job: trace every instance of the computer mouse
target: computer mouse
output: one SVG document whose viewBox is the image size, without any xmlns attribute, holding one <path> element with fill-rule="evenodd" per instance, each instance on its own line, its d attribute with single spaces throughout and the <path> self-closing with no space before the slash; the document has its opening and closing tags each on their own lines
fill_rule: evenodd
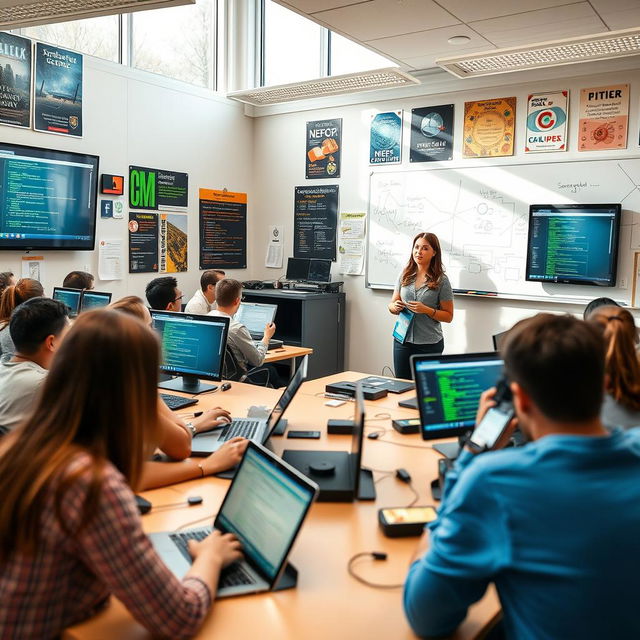
<svg viewBox="0 0 640 640">
<path fill-rule="evenodd" d="M 380 434 L 379 432 L 374 432 L 367 435 L 368 440 L 369 439 L 378 439 Z"/>
<path fill-rule="evenodd" d="M 227 382 L 226 382 L 222 384 L 220 388 L 223 392 L 228 390 L 232 387 L 231 383 Z"/>
</svg>

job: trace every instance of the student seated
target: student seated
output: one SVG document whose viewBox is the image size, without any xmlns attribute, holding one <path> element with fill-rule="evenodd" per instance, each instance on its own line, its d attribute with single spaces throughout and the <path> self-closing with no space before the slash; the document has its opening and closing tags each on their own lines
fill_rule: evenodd
<svg viewBox="0 0 640 640">
<path fill-rule="evenodd" d="M 9 361 L 0 363 L 0 427 L 8 431 L 13 429 L 23 421 L 33 407 L 35 398 L 45 379 L 54 354 L 60 344 L 69 325 L 67 307 L 61 302 L 41 297 L 37 297 L 28 300 L 17 307 L 11 317 L 9 329 L 16 352 Z"/>
<path fill-rule="evenodd" d="M 150 446 L 157 438 L 157 394 L 155 385 L 159 362 L 159 339 L 138 320 L 111 310 L 88 311 L 77 319 L 57 353 L 30 419 L 0 442 L 0 637 L 25 640 L 58 637 L 66 627 L 79 623 L 103 608 L 112 594 L 154 635 L 173 638 L 190 638 L 196 633 L 212 605 L 221 569 L 241 556 L 239 542 L 231 535 L 212 534 L 202 541 L 189 544 L 194 563 L 182 581 L 176 578 L 158 556 L 144 532 L 134 496 Z"/>
<path fill-rule="evenodd" d="M 14 285 L 8 286 L 2 294 L 0 301 L 0 362 L 8 362 L 14 354 L 15 348 L 9 330 L 9 322 L 13 311 L 18 305 L 31 298 L 44 296 L 44 291 L 42 285 L 36 280 L 26 278 L 22 278 Z"/>
<path fill-rule="evenodd" d="M 149 282 L 146 287 L 145 294 L 150 307 L 155 310 L 181 312 L 181 301 L 183 297 L 182 293 L 178 288 L 178 284 L 176 278 L 171 276 L 165 276 L 156 278 Z"/>
<path fill-rule="evenodd" d="M 619 426 L 625 428 L 640 426 L 640 360 L 636 350 L 637 342 L 637 331 L 633 317 L 629 311 L 618 306 L 599 306 L 589 317 L 589 321 L 603 330 L 606 345 L 605 368 L 605 397 L 601 413 L 602 422 L 608 427 Z"/>
<path fill-rule="evenodd" d="M 87 272 L 79 271 L 71 271 L 64 279 L 62 287 L 89 290 L 93 290 L 95 280 L 93 275 Z"/>
<path fill-rule="evenodd" d="M 620 305 L 612 299 L 607 297 L 600 297 L 594 299 L 587 304 L 583 312 L 583 320 L 589 320 L 592 314 L 598 309 L 605 306 L 610 306 L 619 307 Z"/>
<path fill-rule="evenodd" d="M 225 277 L 225 272 L 221 270 L 213 269 L 202 272 L 200 283 L 201 287 L 189 301 L 186 306 L 185 313 L 200 315 L 206 315 L 215 308 L 215 287 L 218 281 Z"/>
<path fill-rule="evenodd" d="M 9 286 L 15 285 L 16 283 L 15 277 L 13 273 L 9 271 L 0 272 L 0 297 L 5 289 Z"/>
<path fill-rule="evenodd" d="M 218 473 L 233 467 L 239 463 L 249 442 L 243 438 L 232 438 L 219 449 L 206 458 L 188 459 L 191 454 L 192 438 L 198 433 L 207 431 L 230 420 L 229 412 L 219 407 L 204 411 L 201 416 L 186 422 L 172 412 L 158 395 L 158 408 L 159 434 L 156 443 L 160 451 L 175 462 L 145 461 L 141 483 L 142 489 L 151 489 Z M 151 326 L 151 315 L 141 299 L 136 296 L 127 296 L 109 305 L 110 309 L 138 318 L 147 326 Z"/>
<path fill-rule="evenodd" d="M 274 335 L 276 328 L 275 323 L 266 324 L 262 338 L 259 342 L 254 342 L 247 328 L 233 317 L 240 307 L 242 292 L 242 285 L 238 280 L 224 278 L 216 284 L 216 299 L 217 309 L 207 315 L 231 318 L 228 337 L 228 346 L 233 352 L 238 363 L 245 373 L 248 369 L 262 365 L 269 345 L 269 341 Z"/>
<path fill-rule="evenodd" d="M 599 420 L 604 384 L 604 346 L 601 333 L 592 325 L 568 316 L 541 314 L 516 324 L 507 337 L 503 351 L 506 372 L 513 394 L 518 425 L 531 441 L 524 446 L 476 455 L 464 449 L 447 478 L 438 518 L 424 535 L 405 583 L 404 608 L 412 628 L 418 636 L 449 636 L 466 616 L 468 606 L 483 597 L 489 583 L 495 583 L 502 605 L 505 637 L 523 639 L 592 639 L 640 637 L 640 617 L 636 614 L 640 582 L 640 430 L 608 432 Z M 478 422 L 493 403 L 494 388 L 482 395 L 477 417 Z"/>
</svg>

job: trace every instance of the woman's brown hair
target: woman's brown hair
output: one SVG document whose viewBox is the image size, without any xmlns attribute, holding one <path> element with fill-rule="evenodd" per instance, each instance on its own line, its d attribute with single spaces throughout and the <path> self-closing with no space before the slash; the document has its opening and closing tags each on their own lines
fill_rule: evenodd
<svg viewBox="0 0 640 640">
<path fill-rule="evenodd" d="M 150 454 L 157 439 L 157 379 L 159 363 L 159 342 L 154 333 L 139 321 L 124 314 L 106 310 L 85 312 L 78 318 L 60 346 L 31 416 L 2 441 L 0 457 L 0 563 L 16 551 L 32 556 L 38 549 L 42 512 L 52 492 L 56 515 L 61 526 L 69 536 L 74 536 L 94 518 L 99 507 L 103 466 L 109 461 L 121 472 L 134 490 L 140 481 L 144 460 Z M 68 467 L 80 452 L 90 455 L 91 479 L 78 528 L 69 532 L 61 515 L 61 507 L 66 492 L 87 470 L 86 466 L 70 474 Z"/>
<path fill-rule="evenodd" d="M 137 296 L 130 295 L 132 296 L 126 296 L 110 304 L 108 308 L 117 311 L 136 317 L 146 323 L 148 319 L 147 315 L 144 312 L 145 305 L 143 300 Z"/>
<path fill-rule="evenodd" d="M 416 280 L 417 270 L 417 265 L 413 258 L 413 249 L 417 240 L 423 238 L 434 250 L 434 254 L 427 270 L 427 275 L 429 279 L 427 283 L 428 288 L 434 289 L 440 286 L 441 280 L 444 273 L 441 257 L 441 249 L 439 241 L 435 234 L 426 232 L 422 232 L 417 234 L 412 241 L 410 258 L 401 275 L 400 281 L 402 286 L 406 286 Z"/>
<path fill-rule="evenodd" d="M 5 325 L 9 322 L 11 314 L 17 306 L 26 300 L 44 295 L 44 291 L 40 282 L 36 280 L 28 278 L 22 278 L 14 285 L 9 286 L 5 288 L 0 299 L 0 327 Z"/>
<path fill-rule="evenodd" d="M 606 344 L 606 391 L 621 405 L 635 411 L 640 411 L 640 362 L 636 349 L 637 331 L 632 314 L 624 308 L 611 306 L 605 306 L 596 309 L 589 317 L 589 322 L 602 326 Z"/>
</svg>

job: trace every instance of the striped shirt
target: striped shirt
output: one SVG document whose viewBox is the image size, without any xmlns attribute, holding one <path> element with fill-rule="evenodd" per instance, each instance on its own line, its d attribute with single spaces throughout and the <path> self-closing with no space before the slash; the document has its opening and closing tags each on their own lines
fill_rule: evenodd
<svg viewBox="0 0 640 640">
<path fill-rule="evenodd" d="M 186 638 L 193 636 L 201 625 L 212 603 L 212 597 L 208 587 L 199 578 L 185 577 L 181 582 L 169 570 L 157 555 L 142 528 L 133 493 L 123 477 L 110 463 L 104 467 L 101 497 L 97 515 L 78 535 L 71 537 L 64 533 L 54 511 L 53 489 L 50 489 L 41 518 L 40 539 L 36 555 L 30 558 L 18 552 L 0 567 L 0 639 L 44 639 L 57 637 L 63 629 L 90 617 L 106 604 L 110 593 L 121 600 L 134 617 L 152 633 L 163 637 Z M 80 521 L 92 474 L 90 455 L 83 453 L 74 458 L 68 469 L 69 473 L 86 469 L 64 495 L 61 505 L 61 513 L 68 529 L 74 531 Z"/>
</svg>

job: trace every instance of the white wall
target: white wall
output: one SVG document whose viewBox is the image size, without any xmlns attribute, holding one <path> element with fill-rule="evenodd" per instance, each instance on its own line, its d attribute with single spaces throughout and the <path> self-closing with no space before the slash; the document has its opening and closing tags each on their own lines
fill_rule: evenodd
<svg viewBox="0 0 640 640">
<path fill-rule="evenodd" d="M 578 74 L 590 73 L 584 66 L 566 67 L 567 78 L 514 84 L 513 75 L 487 79 L 486 87 L 503 82 L 501 86 L 469 90 L 462 80 L 456 84 L 456 91 L 431 96 L 426 85 L 422 97 L 410 97 L 259 117 L 256 121 L 254 144 L 254 189 L 252 198 L 255 211 L 255 223 L 252 229 L 251 246 L 257 268 L 251 272 L 254 277 L 275 278 L 281 274 L 278 270 L 264 268 L 265 239 L 268 224 L 285 225 L 285 255 L 293 255 L 293 186 L 316 183 L 338 183 L 340 187 L 340 211 L 368 211 L 369 176 L 373 168 L 368 163 L 370 114 L 383 111 L 405 108 L 405 129 L 402 170 L 489 164 L 506 164 L 593 159 L 638 155 L 638 103 L 640 88 L 640 71 L 635 69 L 591 76 Z M 347 368 L 379 374 L 383 366 L 392 364 L 392 340 L 390 336 L 394 320 L 387 310 L 390 292 L 365 289 L 364 276 L 338 276 L 334 265 L 333 279 L 344 279 L 347 298 Z M 539 303 L 527 303 L 496 299 L 474 299 L 456 296 L 454 323 L 445 326 L 445 352 L 451 353 L 491 349 L 491 334 L 508 328 L 516 321 L 539 311 L 582 313 L 582 309 L 575 306 Z M 618 83 L 631 83 L 629 141 L 627 151 L 580 153 L 576 151 L 580 89 Z M 505 158 L 469 160 L 461 158 L 461 138 L 464 101 L 517 95 L 516 155 Z M 531 92 L 570 89 L 569 151 L 562 153 L 524 154 L 523 144 L 527 94 Z M 454 160 L 446 163 L 427 163 L 410 167 L 408 159 L 408 127 L 411 107 L 455 103 Z M 343 117 L 343 136 L 342 177 L 334 181 L 306 181 L 304 175 L 306 120 Z"/>
<path fill-rule="evenodd" d="M 198 188 L 227 188 L 231 191 L 252 192 L 252 172 L 253 120 L 245 115 L 242 106 L 201 89 L 158 76 L 85 56 L 84 117 L 84 137 L 79 139 L 5 127 L 0 129 L 2 141 L 100 155 L 100 173 L 125 175 L 125 195 L 128 187 L 128 168 L 130 164 L 189 173 L 189 269 L 187 273 L 176 274 L 186 302 L 199 285 L 198 254 Z M 134 293 L 143 297 L 146 283 L 158 274 L 128 274 L 128 199 L 126 195 L 119 198 L 124 204 L 124 219 L 101 219 L 98 205 L 97 238 L 120 238 L 124 244 L 123 281 L 96 282 L 96 289 L 112 291 L 115 298 Z M 49 251 L 32 253 L 45 256 L 43 284 L 49 295 L 53 286 L 60 285 L 66 273 L 74 269 L 86 270 L 98 276 L 98 250 L 91 252 Z M 0 271 L 11 270 L 19 276 L 22 252 L 4 251 L 0 253 Z M 245 279 L 247 271 L 238 271 L 235 276 Z M 251 198 L 248 212 L 251 217 Z"/>
</svg>

